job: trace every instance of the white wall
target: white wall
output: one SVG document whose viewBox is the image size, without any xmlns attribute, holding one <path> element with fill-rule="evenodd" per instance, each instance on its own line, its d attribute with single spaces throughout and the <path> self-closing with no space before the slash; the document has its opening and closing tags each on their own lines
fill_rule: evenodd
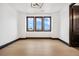
<svg viewBox="0 0 79 59">
<path fill-rule="evenodd" d="M 33 37 L 46 37 L 59 38 L 64 41 L 68 43 L 69 43 L 69 5 L 67 4 L 65 4 L 63 10 L 62 8 L 60 12 L 49 13 L 45 13 L 41 14 L 42 13 L 38 14 L 40 13 L 34 14 L 35 13 L 31 14 L 32 13 L 28 14 L 30 13 L 27 14 L 27 13 L 18 12 L 18 15 L 16 11 L 7 4 L 0 4 L 0 46 L 5 44 L 18 38 Z M 51 32 L 27 32 L 26 29 L 26 16 L 51 16 L 52 17 L 52 21 Z"/>
<path fill-rule="evenodd" d="M 38 14 L 40 13 L 34 14 L 35 13 L 31 14 L 32 13 L 28 14 L 30 13 L 27 14 L 19 12 L 18 17 L 18 26 L 19 30 L 18 30 L 19 32 L 18 36 L 21 38 L 28 37 L 46 37 L 59 38 L 64 41 L 68 43 L 69 43 L 69 4 L 67 3 L 65 4 L 64 4 L 59 12 L 50 13 L 46 13 L 40 14 L 42 13 Z M 26 16 L 51 16 L 52 18 L 52 25 L 51 30 L 52 28 L 51 32 L 27 32 L 26 29 Z"/>
<path fill-rule="evenodd" d="M 65 4 L 63 8 L 60 13 L 60 34 L 59 38 L 64 41 L 68 43 L 69 43 L 69 4 Z"/>
<path fill-rule="evenodd" d="M 60 12 L 48 13 L 44 13 L 43 11 L 43 15 L 41 11 L 41 13 L 38 13 L 34 10 L 32 11 L 37 13 L 30 13 L 30 15 L 28 11 L 28 13 L 23 13 L 19 12 L 18 17 L 18 35 L 20 38 L 31 37 L 46 37 L 59 38 L 64 41 L 68 43 L 69 43 L 69 3 L 64 3 L 61 8 L 62 9 L 58 11 Z M 51 16 L 52 18 L 52 25 L 51 30 L 52 28 L 51 32 L 27 32 L 26 29 L 26 16 Z M 51 8 L 53 12 L 53 7 L 51 7 Z M 31 12 L 31 11 L 30 10 L 30 12 Z"/>
<path fill-rule="evenodd" d="M 52 14 L 44 13 L 46 14 L 27 14 L 19 12 L 18 17 L 18 28 L 19 34 L 17 35 L 21 38 L 30 37 L 49 37 L 58 38 L 59 36 L 59 20 L 60 22 L 59 17 L 59 12 L 56 12 Z M 27 32 L 26 29 L 26 17 L 28 16 L 51 16 L 52 18 L 52 23 L 51 30 L 53 31 L 49 32 Z"/>
<path fill-rule="evenodd" d="M 17 15 L 16 11 L 7 4 L 6 3 L 2 4 L 4 3 L 1 4 L 0 2 L 0 46 L 12 41 L 16 39 L 17 37 L 18 39 L 17 34 Z"/>
</svg>

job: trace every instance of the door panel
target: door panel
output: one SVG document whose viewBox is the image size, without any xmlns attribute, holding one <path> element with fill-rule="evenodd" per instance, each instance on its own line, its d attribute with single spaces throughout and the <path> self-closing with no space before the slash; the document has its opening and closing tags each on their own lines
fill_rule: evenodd
<svg viewBox="0 0 79 59">
<path fill-rule="evenodd" d="M 72 38 L 73 36 L 72 41 L 72 46 L 79 46 L 79 6 L 73 6 L 73 8 L 72 15 L 73 13 L 72 17 L 73 15 L 72 22 L 72 26 L 73 24 L 72 29 L 73 33 L 72 34 Z"/>
</svg>

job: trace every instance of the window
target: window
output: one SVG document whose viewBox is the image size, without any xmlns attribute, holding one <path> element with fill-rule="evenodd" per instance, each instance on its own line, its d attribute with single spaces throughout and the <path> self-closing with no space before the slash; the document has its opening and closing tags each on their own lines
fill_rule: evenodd
<svg viewBox="0 0 79 59">
<path fill-rule="evenodd" d="M 49 31 L 50 29 L 50 18 L 48 17 L 44 17 L 44 31 Z"/>
<path fill-rule="evenodd" d="M 27 22 L 28 27 L 27 25 L 28 30 L 27 28 L 28 31 L 33 31 L 34 29 L 34 18 L 32 17 L 28 17 Z"/>
<path fill-rule="evenodd" d="M 28 16 L 26 20 L 27 22 L 27 31 L 48 31 L 46 32 L 51 31 L 51 17 L 49 16 L 43 16 L 45 17 L 41 16 L 38 17 L 37 15 L 36 17 L 32 16 Z"/>
<path fill-rule="evenodd" d="M 38 31 L 42 31 L 42 18 L 38 17 L 36 17 L 36 30 Z"/>
</svg>

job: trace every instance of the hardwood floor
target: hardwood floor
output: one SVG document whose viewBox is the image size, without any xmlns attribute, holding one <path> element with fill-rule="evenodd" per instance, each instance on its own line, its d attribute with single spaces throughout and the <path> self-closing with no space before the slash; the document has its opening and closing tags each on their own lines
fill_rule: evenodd
<svg viewBox="0 0 79 59">
<path fill-rule="evenodd" d="M 28 39 L 26 40 L 20 40 L 2 49 L 0 49 L 0 55 L 3 56 L 79 56 L 79 48 L 75 49 L 77 48 L 70 47 L 66 45 L 60 41 L 58 40 L 44 39 Z"/>
</svg>

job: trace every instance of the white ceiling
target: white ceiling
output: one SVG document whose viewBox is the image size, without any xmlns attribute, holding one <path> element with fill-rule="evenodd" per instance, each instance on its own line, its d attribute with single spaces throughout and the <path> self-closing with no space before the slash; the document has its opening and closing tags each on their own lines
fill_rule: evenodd
<svg viewBox="0 0 79 59">
<path fill-rule="evenodd" d="M 43 8 L 33 8 L 31 7 L 31 3 L 9 3 L 10 6 L 14 8 L 18 11 L 25 13 L 51 13 L 56 12 L 60 10 L 67 5 L 69 4 L 67 3 L 44 3 L 42 7 Z"/>
</svg>

